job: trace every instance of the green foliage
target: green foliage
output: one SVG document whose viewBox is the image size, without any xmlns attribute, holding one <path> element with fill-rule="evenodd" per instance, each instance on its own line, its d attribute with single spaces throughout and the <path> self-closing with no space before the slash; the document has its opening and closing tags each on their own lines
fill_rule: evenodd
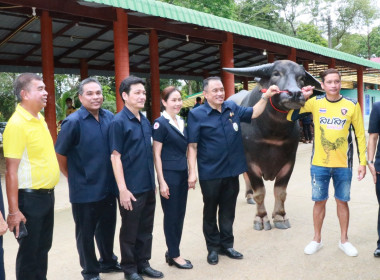
<svg viewBox="0 0 380 280">
<path fill-rule="evenodd" d="M 327 40 L 322 37 L 322 31 L 318 29 L 315 25 L 311 24 L 308 24 L 302 23 L 298 26 L 297 31 L 297 35 L 296 37 L 302 40 L 308 41 L 319 45 L 327 47 L 328 43 Z"/>
<path fill-rule="evenodd" d="M 362 35 L 356 34 L 349 34 L 349 33 L 344 35 L 341 39 L 342 47 L 338 50 L 340 51 L 348 53 L 354 55 L 362 57 L 365 52 L 365 50 L 363 47 L 365 43 L 365 41 Z"/>
<path fill-rule="evenodd" d="M 158 0 L 164 2 L 176 5 L 207 13 L 226 18 L 233 19 L 235 15 L 234 12 L 235 4 L 234 0 Z"/>
<path fill-rule="evenodd" d="M 280 16 L 276 6 L 273 1 L 261 0 L 243 0 L 236 3 L 236 20 L 249 24 L 264 28 L 266 29 L 275 30 L 277 29 L 277 24 L 279 16 Z"/>
<path fill-rule="evenodd" d="M 16 104 L 16 100 L 15 96 L 13 92 L 13 85 L 14 81 L 17 76 L 17 74 L 11 73 L 0 73 L 0 120 L 1 122 L 8 121 L 8 120 L 11 116 L 15 110 Z"/>
</svg>

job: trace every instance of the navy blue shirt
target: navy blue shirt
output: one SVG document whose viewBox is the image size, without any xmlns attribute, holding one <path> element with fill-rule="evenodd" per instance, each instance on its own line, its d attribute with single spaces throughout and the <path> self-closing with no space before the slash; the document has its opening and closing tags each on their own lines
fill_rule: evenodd
<svg viewBox="0 0 380 280">
<path fill-rule="evenodd" d="M 243 147 L 240 122 L 251 122 L 252 115 L 253 111 L 252 107 L 241 107 L 230 101 L 225 101 L 222 105 L 221 113 L 217 110 L 211 108 L 206 101 L 203 106 L 198 107 L 189 112 L 188 121 L 188 143 L 197 143 L 197 153 L 198 171 L 200 180 L 207 180 L 237 176 L 247 170 L 247 166 Z"/>
<path fill-rule="evenodd" d="M 187 159 L 186 155 L 187 149 L 187 130 L 185 126 L 184 131 L 184 135 L 175 127 L 170 124 L 168 119 L 166 119 L 163 115 L 155 120 L 153 127 L 153 140 L 154 140 L 163 144 L 161 152 L 162 170 L 187 170 Z"/>
<path fill-rule="evenodd" d="M 370 114 L 368 133 L 376 133 L 380 134 L 380 102 L 375 102 L 372 107 L 372 110 Z M 375 158 L 375 170 L 380 173 L 380 141 L 378 141 L 377 146 Z"/>
<path fill-rule="evenodd" d="M 99 109 L 99 123 L 83 106 L 78 110 L 71 114 L 62 122 L 61 129 L 56 142 L 55 147 L 57 153 L 67 157 L 69 190 L 70 200 L 71 203 L 84 203 L 100 201 L 112 193 L 118 195 L 116 184 L 113 173 L 108 142 L 108 128 L 114 116 L 109 110 Z"/>
<path fill-rule="evenodd" d="M 132 112 L 124 106 L 123 110 L 116 114 L 114 120 L 111 122 L 109 130 L 109 142 L 110 152 L 116 151 L 121 154 L 121 159 L 123 167 L 125 182 L 128 190 L 135 194 L 146 192 L 155 189 L 152 146 L 152 130 L 151 125 L 147 118 L 142 114 L 140 112 L 140 121 L 136 118 Z"/>
</svg>

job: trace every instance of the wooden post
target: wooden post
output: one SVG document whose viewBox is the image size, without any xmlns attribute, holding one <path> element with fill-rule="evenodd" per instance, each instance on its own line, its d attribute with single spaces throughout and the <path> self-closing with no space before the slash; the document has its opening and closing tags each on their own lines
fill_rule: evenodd
<svg viewBox="0 0 380 280">
<path fill-rule="evenodd" d="M 42 64 L 43 80 L 45 84 L 48 95 L 47 100 L 47 104 L 44 110 L 46 122 L 49 130 L 55 144 L 57 137 L 56 113 L 55 100 L 54 71 L 54 64 L 53 43 L 52 24 L 52 20 L 50 16 L 48 11 L 43 10 L 40 20 L 41 28 L 41 46 Z"/>
<path fill-rule="evenodd" d="M 116 97 L 116 101 L 117 113 L 123 109 L 124 103 L 120 95 L 119 90 L 120 85 L 123 80 L 130 75 L 129 59 L 128 36 L 128 20 L 127 15 L 124 10 L 120 8 L 116 8 L 117 20 L 113 22 L 114 40 L 114 49 L 115 71 Z"/>
</svg>

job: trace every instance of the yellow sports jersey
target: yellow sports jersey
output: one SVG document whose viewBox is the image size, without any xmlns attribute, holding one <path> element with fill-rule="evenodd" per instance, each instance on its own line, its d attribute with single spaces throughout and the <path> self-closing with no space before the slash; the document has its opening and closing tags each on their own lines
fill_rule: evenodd
<svg viewBox="0 0 380 280">
<path fill-rule="evenodd" d="M 354 130 L 357 146 L 360 165 L 366 165 L 366 158 L 365 154 L 366 150 L 365 132 L 360 105 L 355 101 L 345 97 L 333 102 L 327 100 L 325 95 L 310 98 L 306 103 L 305 106 L 298 110 L 290 110 L 286 118 L 290 121 L 294 121 L 306 113 L 312 113 L 314 125 L 314 141 L 312 159 L 312 164 L 325 167 L 352 167 L 353 149 L 351 130 L 352 126 Z"/>
<path fill-rule="evenodd" d="M 31 188 L 34 189 L 51 189 L 58 183 L 60 175 L 59 167 L 54 148 L 53 141 L 43 116 L 39 112 L 39 119 L 34 117 L 20 105 L 18 105 L 15 112 L 8 122 L 3 135 L 3 144 L 4 156 L 7 158 L 21 159 L 18 171 L 18 184 L 19 189 Z"/>
<path fill-rule="evenodd" d="M 66 117 L 75 112 L 76 110 L 76 109 L 72 107 L 73 108 L 67 108 L 66 111 Z"/>
</svg>

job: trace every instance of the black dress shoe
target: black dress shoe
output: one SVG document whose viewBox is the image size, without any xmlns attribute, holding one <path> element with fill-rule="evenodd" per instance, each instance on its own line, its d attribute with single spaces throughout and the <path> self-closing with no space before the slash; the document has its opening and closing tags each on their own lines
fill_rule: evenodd
<svg viewBox="0 0 380 280">
<path fill-rule="evenodd" d="M 125 274 L 125 279 L 130 280 L 143 280 L 143 279 L 140 275 L 136 273 L 131 273 L 133 274 Z"/>
<path fill-rule="evenodd" d="M 213 250 L 212 250 L 210 251 L 209 252 L 207 258 L 207 262 L 212 265 L 214 265 L 218 264 L 218 252 Z"/>
<path fill-rule="evenodd" d="M 376 257 L 380 257 L 380 248 L 377 248 L 374 252 L 374 256 Z"/>
<path fill-rule="evenodd" d="M 229 249 L 222 249 L 221 252 L 222 255 L 226 255 L 230 258 L 235 259 L 242 259 L 243 257 L 243 255 L 232 248 L 227 248 Z"/>
<path fill-rule="evenodd" d="M 122 269 L 119 263 L 117 262 L 113 265 L 109 266 L 105 266 L 101 264 L 100 267 L 100 272 L 103 273 L 120 272 L 122 271 Z"/>
<path fill-rule="evenodd" d="M 193 267 L 193 266 L 190 261 L 186 260 L 185 259 L 186 263 L 184 264 L 180 264 L 175 261 L 174 260 L 173 258 L 169 258 L 168 261 L 169 266 L 175 265 L 177 268 L 184 269 L 192 269 Z"/>
<path fill-rule="evenodd" d="M 163 273 L 154 269 L 149 266 L 149 267 L 144 268 L 139 271 L 140 273 L 141 274 L 142 274 L 151 278 L 162 278 L 164 277 Z"/>
</svg>

